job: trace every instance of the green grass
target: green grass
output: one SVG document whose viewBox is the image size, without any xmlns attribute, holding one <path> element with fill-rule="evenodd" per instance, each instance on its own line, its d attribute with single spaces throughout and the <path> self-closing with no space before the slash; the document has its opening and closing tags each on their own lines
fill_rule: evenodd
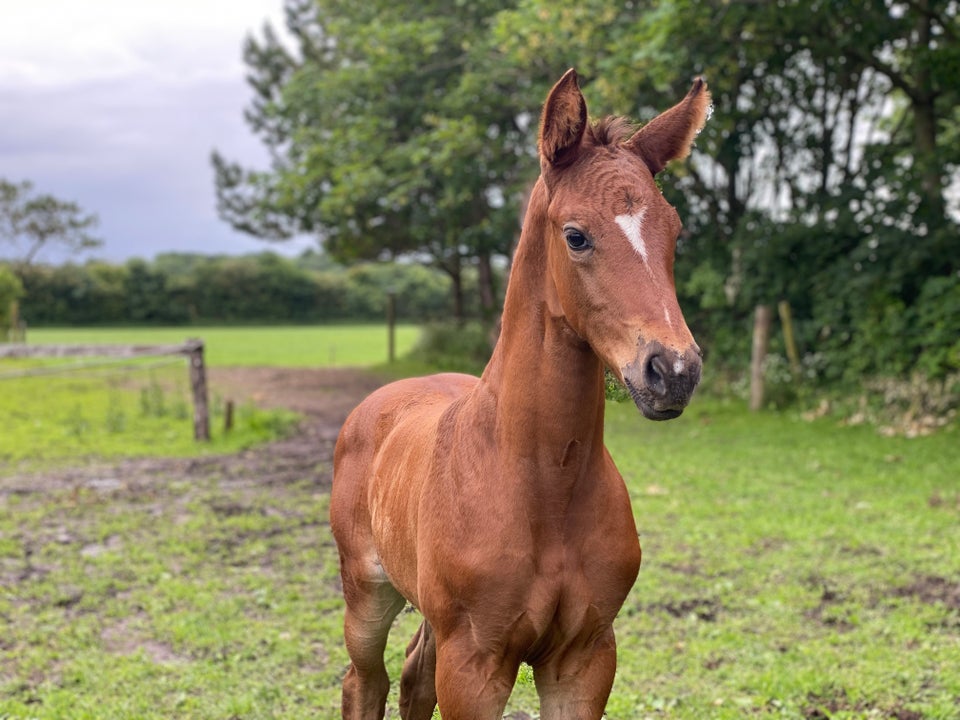
<svg viewBox="0 0 960 720">
<path fill-rule="evenodd" d="M 387 327 L 378 325 L 331 325 L 323 326 L 191 327 L 159 328 L 68 328 L 30 329 L 27 340 L 32 344 L 178 344 L 190 337 L 204 340 L 206 362 L 213 366 L 261 366 L 300 367 L 369 366 L 387 361 Z M 418 339 L 419 329 L 416 325 L 398 325 L 396 329 L 396 356 L 407 354 Z"/>
<path fill-rule="evenodd" d="M 882 717 L 953 718 L 960 716 L 960 443 L 957 425 L 938 435 L 913 439 L 880 437 L 872 427 L 840 427 L 835 420 L 802 421 L 795 413 L 749 415 L 739 402 L 699 401 L 676 423 L 637 425 L 631 406 L 611 407 L 607 442 L 630 486 L 645 559 L 638 582 L 620 615 L 620 671 L 608 709 L 611 718 L 655 717 L 665 707 L 669 717 L 741 718 L 745 716 L 861 718 Z M 818 705 L 834 709 L 826 715 L 816 715 Z"/>
<path fill-rule="evenodd" d="M 93 357 L 64 360 L 0 361 L 0 473 L 4 468 L 58 464 L 83 458 L 154 455 L 179 456 L 232 452 L 283 433 L 296 420 L 292 414 L 277 410 L 263 411 L 250 406 L 239 407 L 233 431 L 222 433 L 219 413 L 223 410 L 215 384 L 210 387 L 212 443 L 199 445 L 193 441 L 192 406 L 185 361 L 176 358 L 159 368 L 127 370 L 130 361 L 107 361 L 107 366 L 58 374 L 16 378 L 10 376 L 34 367 L 72 367 L 96 361 Z M 71 328 L 31 330 L 28 337 L 30 344 L 180 344 L 188 337 L 201 337 L 204 341 L 207 366 L 372 366 L 387 360 L 387 335 L 385 327 L 370 324 L 316 327 Z M 397 327 L 397 353 L 408 352 L 417 338 L 417 327 L 404 325 Z M 157 357 L 134 362 L 135 367 L 158 363 Z"/>
<path fill-rule="evenodd" d="M 807 423 L 791 412 L 750 414 L 737 402 L 698 397 L 682 419 L 667 423 L 644 422 L 629 404 L 609 406 L 607 442 L 630 488 L 644 552 L 641 574 L 618 619 L 619 671 L 608 707 L 609 719 L 942 719 L 960 717 L 960 438 L 956 424 L 936 435 L 917 439 L 884 438 L 868 427 L 845 427 L 828 418 Z M 341 633 L 342 606 L 335 550 L 326 521 L 329 495 L 310 478 L 267 487 L 212 476 L 198 479 L 169 478 L 149 486 L 100 490 L 85 488 L 0 496 L 0 718 L 335 718 L 346 660 Z M 398 678 L 405 646 L 420 620 L 415 613 L 401 613 L 386 653 L 391 676 Z M 536 715 L 537 703 L 528 668 L 524 668 L 508 709 Z M 396 719 L 396 682 L 389 701 Z"/>
<path fill-rule="evenodd" d="M 295 414 L 284 411 L 258 409 L 251 405 L 243 405 L 236 412 L 233 430 L 227 434 L 222 428 L 223 405 L 216 396 L 211 398 L 211 443 L 199 444 L 193 439 L 193 411 L 184 359 L 174 365 L 151 370 L 140 369 L 101 375 L 49 375 L 0 380 L 0 428 L 0 473 L 15 467 L 22 469 L 82 462 L 90 458 L 149 456 L 186 456 L 232 452 L 283 434 L 297 421 Z"/>
</svg>

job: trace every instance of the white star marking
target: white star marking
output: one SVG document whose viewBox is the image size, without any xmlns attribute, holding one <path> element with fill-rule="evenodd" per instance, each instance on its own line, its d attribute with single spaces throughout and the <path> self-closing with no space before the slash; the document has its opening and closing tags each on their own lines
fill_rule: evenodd
<svg viewBox="0 0 960 720">
<path fill-rule="evenodd" d="M 641 235 L 642 222 L 645 214 L 645 208 L 633 214 L 627 215 L 618 215 L 614 219 L 617 224 L 622 230 L 631 244 L 646 264 L 648 255 L 646 247 Z"/>
</svg>

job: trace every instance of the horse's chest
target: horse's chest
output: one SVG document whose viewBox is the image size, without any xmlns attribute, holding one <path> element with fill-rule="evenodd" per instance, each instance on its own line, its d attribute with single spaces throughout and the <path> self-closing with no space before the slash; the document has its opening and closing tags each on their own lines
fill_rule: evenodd
<svg viewBox="0 0 960 720">
<path fill-rule="evenodd" d="M 610 623 L 621 607 L 636 578 L 639 565 L 639 547 L 635 536 L 621 544 L 620 556 L 584 555 L 577 551 L 568 549 L 562 565 L 547 568 L 534 584 L 540 586 L 538 592 L 532 593 L 531 601 L 535 606 L 547 609 L 552 605 L 554 609 L 553 614 L 543 613 L 544 619 L 562 629 L 576 628 L 595 619 L 602 623 Z M 551 603 L 541 603 L 544 596 L 552 599 Z M 638 549 L 633 552 L 633 545 Z"/>
</svg>

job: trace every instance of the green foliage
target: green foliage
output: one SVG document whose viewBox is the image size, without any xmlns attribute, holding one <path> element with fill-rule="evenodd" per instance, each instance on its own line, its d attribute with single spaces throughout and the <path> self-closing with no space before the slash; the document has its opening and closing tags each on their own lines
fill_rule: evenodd
<svg viewBox="0 0 960 720">
<path fill-rule="evenodd" d="M 273 160 L 269 171 L 247 170 L 215 153 L 213 157 L 219 213 L 236 228 L 260 237 L 281 238 L 300 232 L 322 235 L 325 247 L 340 260 L 372 259 L 410 255 L 426 258 L 453 278 L 454 312 L 462 320 L 460 275 L 474 260 L 486 265 L 494 253 L 507 254 L 514 236 L 523 185 L 536 168 L 527 134 L 516 122 L 517 106 L 495 86 L 484 62 L 489 46 L 483 38 L 491 17 L 510 2 L 447 3 L 443 2 L 349 4 L 331 0 L 310 3 L 290 0 L 287 25 L 293 37 L 294 52 L 288 51 L 269 27 L 260 39 L 248 38 L 244 50 L 255 98 L 245 117 L 271 150 Z M 515 161 L 519 154 L 527 155 L 528 171 L 518 175 Z M 484 274 L 485 291 L 480 299 L 494 296 Z"/>
<path fill-rule="evenodd" d="M 489 330 L 479 323 L 460 325 L 452 323 L 425 325 L 419 340 L 410 355 L 412 360 L 424 363 L 437 371 L 452 372 L 462 372 L 479 375 L 489 359 L 493 348 L 493 340 Z"/>
<path fill-rule="evenodd" d="M 629 392 L 625 386 L 607 369 L 604 376 L 604 382 L 605 396 L 607 400 L 620 403 L 630 401 L 631 397 Z"/>
<path fill-rule="evenodd" d="M 343 258 L 426 252 L 450 273 L 457 295 L 456 264 L 504 250 L 517 233 L 514 219 L 520 196 L 537 171 L 534 155 L 537 111 L 546 90 L 566 67 L 577 65 L 590 106 L 645 120 L 678 100 L 695 74 L 707 75 L 716 108 L 689 163 L 675 163 L 658 181 L 686 225 L 678 246 L 676 274 L 683 307 L 709 358 L 738 370 L 749 360 L 749 322 L 756 304 L 790 300 L 802 350 L 816 357 L 817 381 L 849 382 L 864 375 L 907 375 L 918 369 L 941 376 L 952 362 L 951 315 L 927 280 L 957 277 L 960 237 L 956 212 L 948 213 L 945 190 L 958 168 L 958 91 L 950 73 L 960 62 L 958 4 L 820 3 L 609 3 L 596 0 L 438 5 L 311 3 L 289 0 L 288 26 L 296 52 L 288 51 L 271 29 L 245 46 L 255 96 L 248 120 L 279 158 L 272 170 L 252 173 L 217 158 L 218 195 L 224 217 L 254 234 L 273 238 L 297 231 L 319 232 Z"/>
<path fill-rule="evenodd" d="M 321 256 L 308 255 L 294 261 L 269 252 L 239 257 L 172 254 L 159 256 L 151 262 L 133 258 L 121 266 L 95 261 L 79 265 L 70 263 L 55 267 L 38 265 L 20 269 L 25 291 L 20 315 L 32 325 L 153 324 L 158 325 L 195 324 L 207 322 L 252 323 L 268 321 L 292 323 L 381 320 L 385 317 L 387 292 L 397 293 L 397 317 L 402 320 L 438 319 L 451 316 L 450 279 L 444 273 L 415 263 L 362 263 L 347 267 L 314 259 Z M 477 273 L 465 272 L 462 279 L 466 287 L 472 287 Z M 479 311 L 475 302 L 464 307 L 474 317 Z"/>
<path fill-rule="evenodd" d="M 23 296 L 24 292 L 22 283 L 15 273 L 5 265 L 0 264 L 0 342 L 4 342 L 11 323 L 11 312 L 14 302 L 16 302 Z"/>
<path fill-rule="evenodd" d="M 951 276 L 931 278 L 924 283 L 916 307 L 917 346 L 920 353 L 917 367 L 931 377 L 941 378 L 952 372 L 960 371 L 960 276 L 955 274 Z"/>
</svg>

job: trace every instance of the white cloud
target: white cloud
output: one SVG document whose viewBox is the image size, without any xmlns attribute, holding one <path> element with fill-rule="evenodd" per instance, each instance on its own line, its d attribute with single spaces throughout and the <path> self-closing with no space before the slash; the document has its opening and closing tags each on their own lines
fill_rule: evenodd
<svg viewBox="0 0 960 720">
<path fill-rule="evenodd" d="M 216 217 L 209 154 L 215 146 L 230 158 L 256 166 L 265 163 L 266 153 L 244 125 L 242 113 L 251 96 L 243 78 L 242 42 L 268 20 L 282 29 L 282 0 L 31 0 L 0 0 L 0 175 L 14 181 L 30 179 L 40 191 L 76 201 L 101 217 L 100 233 L 107 242 L 100 255 L 117 259 L 169 250 L 205 252 L 238 252 L 269 247 L 234 232 Z"/>
<path fill-rule="evenodd" d="M 148 74 L 185 80 L 235 75 L 242 71 L 240 48 L 243 37 L 249 32 L 258 30 L 266 20 L 282 26 L 282 0 L 151 0 L 136 2 L 129 0 L 33 0 L 29 2 L 7 0 L 2 10 L 3 22 L 0 26 L 0 74 L 5 84 L 27 82 L 33 85 L 63 85 L 86 80 Z"/>
</svg>

